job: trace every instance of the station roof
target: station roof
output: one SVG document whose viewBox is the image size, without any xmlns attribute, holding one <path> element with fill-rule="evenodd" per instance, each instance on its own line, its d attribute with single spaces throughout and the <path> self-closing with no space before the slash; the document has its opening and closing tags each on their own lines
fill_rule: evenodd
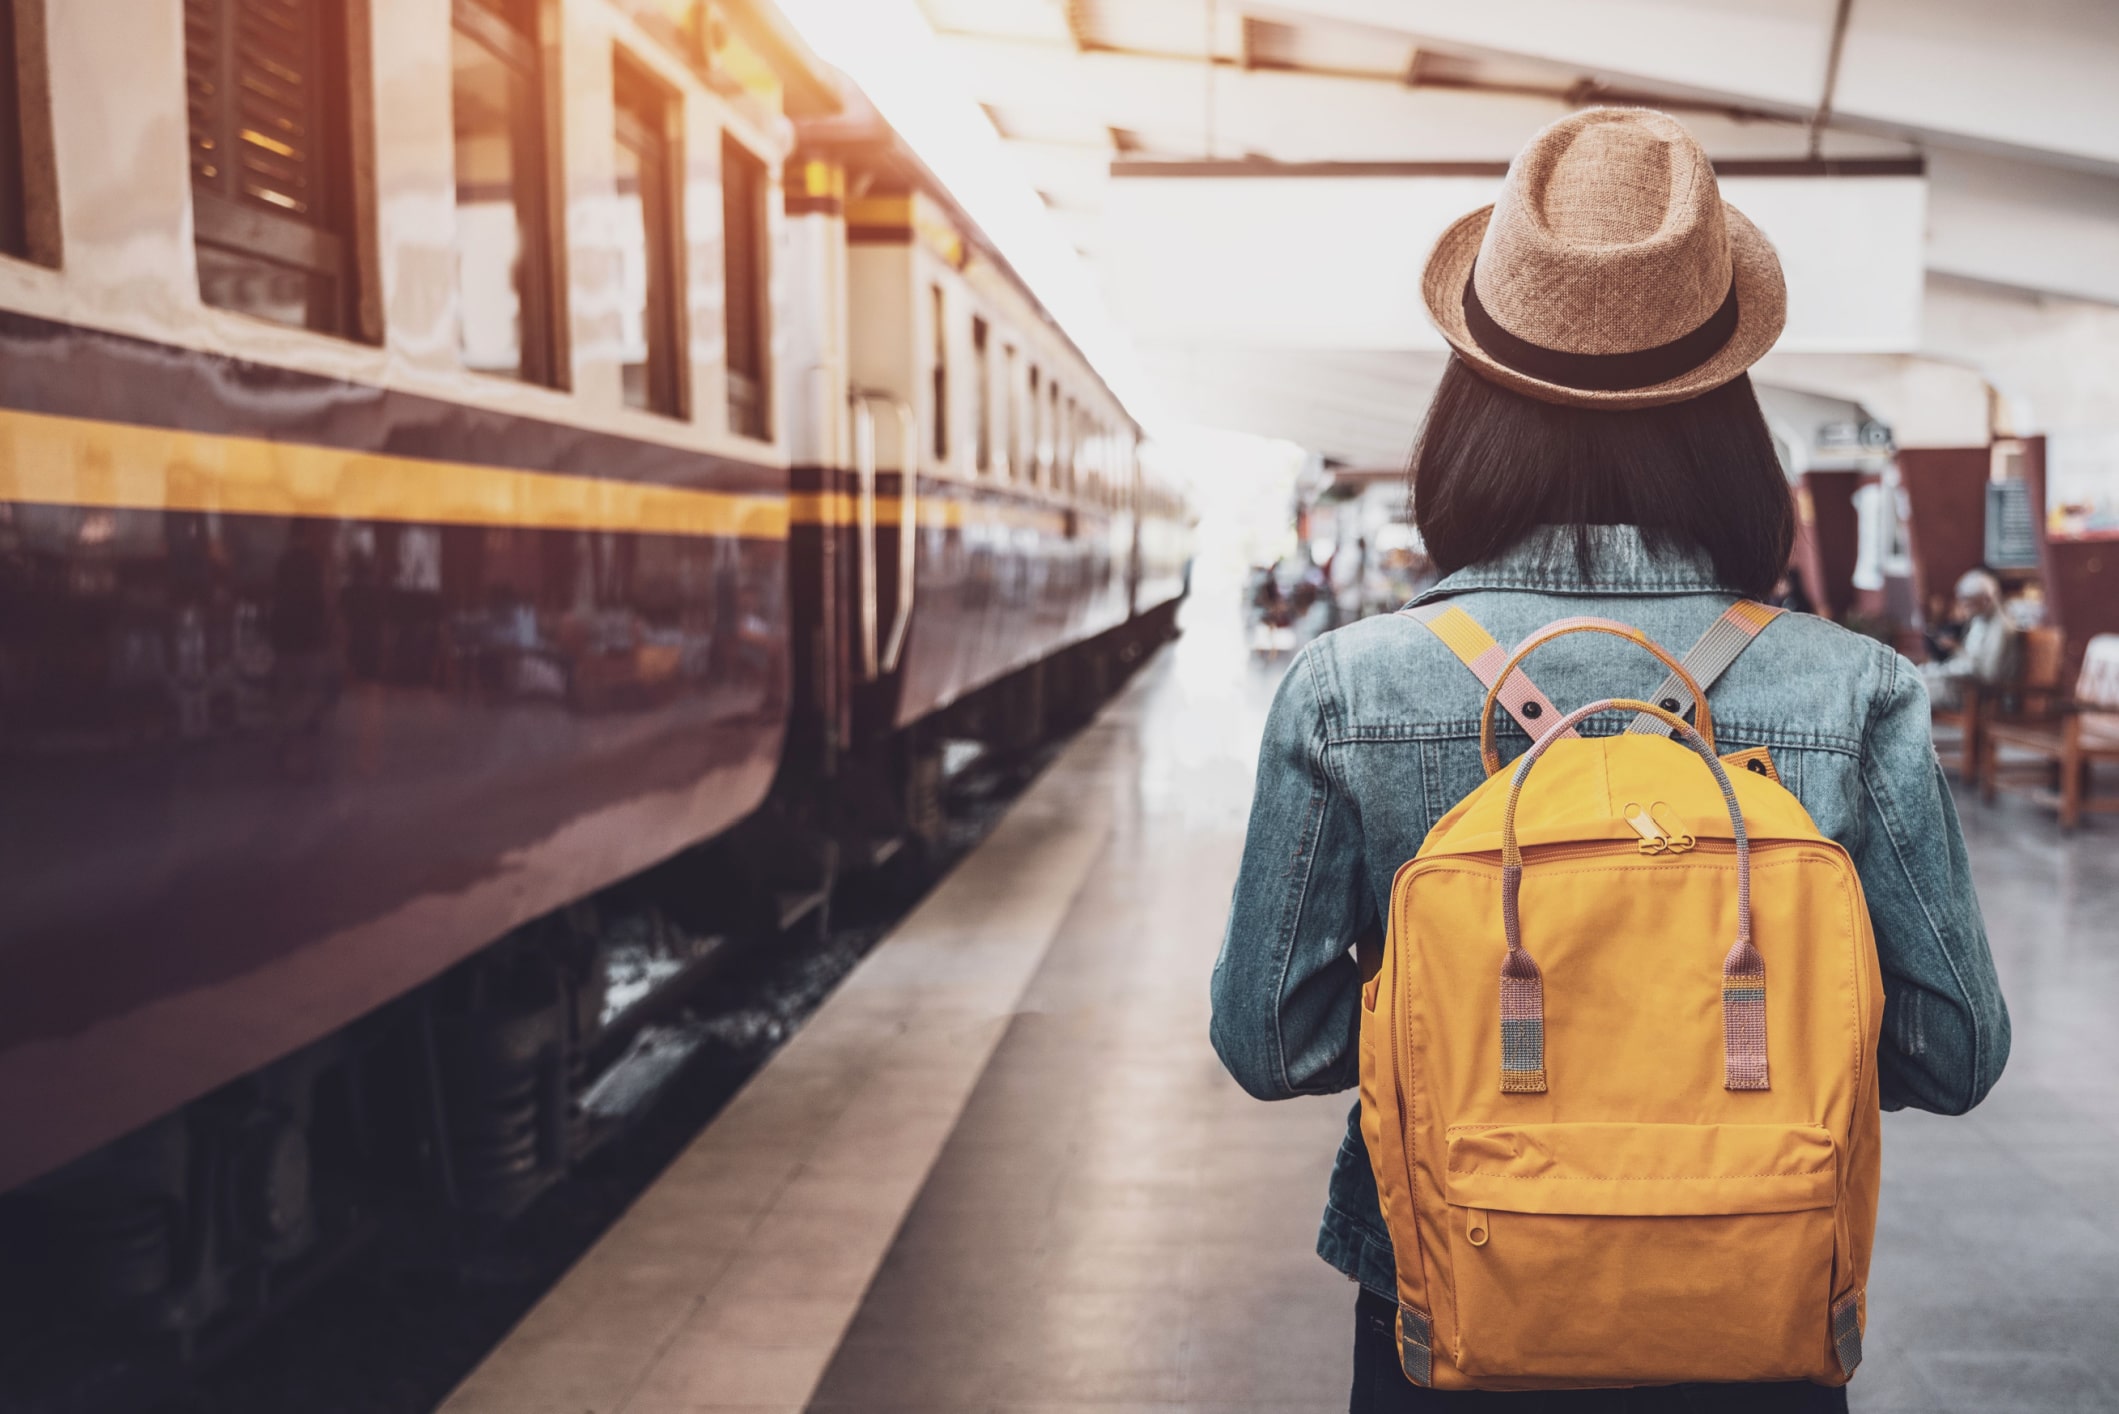
<svg viewBox="0 0 2119 1414">
<path fill-rule="evenodd" d="M 1289 438 L 1350 464 L 1398 463 L 1445 355 L 1408 295 L 1439 222 L 1484 202 L 1507 161 L 1536 128 L 1585 103 L 1647 104 L 1680 115 L 1724 170 L 1725 190 L 1780 243 L 1791 281 L 1792 355 L 1928 355 L 1922 304 L 1935 279 L 2119 305 L 2119 6 L 2081 0 L 1573 0 L 918 0 L 1057 222 L 1096 271 L 1159 389 L 1182 417 Z"/>
</svg>

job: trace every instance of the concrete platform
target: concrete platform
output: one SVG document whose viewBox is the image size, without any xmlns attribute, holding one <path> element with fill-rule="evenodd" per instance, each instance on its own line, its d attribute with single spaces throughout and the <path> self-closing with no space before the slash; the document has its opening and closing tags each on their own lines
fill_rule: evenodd
<svg viewBox="0 0 2119 1414">
<path fill-rule="evenodd" d="M 1206 1042 L 1206 988 L 1241 844 L 1258 732 L 1280 665 L 1247 655 L 1235 626 L 1189 606 L 1198 623 L 1063 753 L 990 838 L 904 924 L 443 1407 L 451 1414 L 704 1414 L 708 1411 L 1332 1411 L 1346 1408 L 1354 1291 L 1311 1253 L 1327 1173 L 1351 1096 L 1270 1106 L 1247 1100 L 1222 1073 Z M 2027 804 L 1966 801 L 1967 828 L 2016 1026 L 2015 1060 L 1990 1102 L 1970 1118 L 1886 1117 L 1886 1183 L 1867 1354 L 1852 1402 L 1860 1411 L 2082 1411 L 2119 1409 L 2119 1084 L 2119 826 L 2067 837 Z"/>
</svg>

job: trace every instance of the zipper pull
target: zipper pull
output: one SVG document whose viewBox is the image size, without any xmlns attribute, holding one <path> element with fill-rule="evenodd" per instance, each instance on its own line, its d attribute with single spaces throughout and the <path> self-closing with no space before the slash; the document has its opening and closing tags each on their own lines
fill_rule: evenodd
<svg viewBox="0 0 2119 1414">
<path fill-rule="evenodd" d="M 1642 837 L 1637 849 L 1644 855 L 1654 855 L 1666 852 L 1671 847 L 1663 829 L 1648 810 L 1643 809 L 1638 803 L 1629 803 L 1625 808 L 1625 819 Z"/>
<path fill-rule="evenodd" d="M 1655 802 L 1649 814 L 1668 838 L 1668 848 L 1671 853 L 1682 853 L 1693 849 L 1696 844 L 1696 838 L 1681 827 L 1663 825 L 1653 812 L 1666 811 L 1670 808 L 1664 802 Z"/>
<path fill-rule="evenodd" d="M 1486 1210 L 1475 1208 L 1467 1209 L 1466 1222 L 1466 1239 L 1473 1247 L 1484 1247 L 1489 1240 L 1491 1228 L 1490 1217 Z"/>
</svg>

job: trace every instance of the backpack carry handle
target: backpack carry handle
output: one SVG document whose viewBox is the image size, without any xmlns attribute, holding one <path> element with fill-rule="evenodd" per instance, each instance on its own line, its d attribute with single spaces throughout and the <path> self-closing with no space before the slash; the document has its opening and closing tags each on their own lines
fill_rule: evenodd
<svg viewBox="0 0 2119 1414">
<path fill-rule="evenodd" d="M 1532 651 L 1555 639 L 1575 632 L 1596 632 L 1623 639 L 1653 654 L 1689 692 L 1698 709 L 1698 730 L 1712 752 L 1714 738 L 1711 714 L 1706 695 L 1683 664 L 1639 629 L 1617 621 L 1593 617 L 1574 617 L 1554 622 L 1526 637 L 1514 650 L 1490 686 L 1480 716 L 1482 760 L 1487 776 L 1498 772 L 1501 765 L 1494 739 L 1494 708 L 1511 676 Z M 1566 718 L 1569 728 L 1583 714 L 1575 713 Z M 1547 729 L 1548 734 L 1560 732 L 1558 726 Z"/>
<path fill-rule="evenodd" d="M 1665 724 L 1706 763 L 1720 788 L 1730 818 L 1737 861 L 1737 940 L 1723 958 L 1723 1005 L 1725 1040 L 1725 1089 L 1768 1090 L 1766 1047 L 1764 960 L 1752 941 L 1750 896 L 1751 864 L 1748 834 L 1732 783 L 1709 738 L 1677 715 L 1655 704 L 1627 699 L 1606 699 L 1574 710 L 1553 726 L 1515 763 L 1502 823 L 1502 920 L 1508 950 L 1500 976 L 1502 1066 L 1501 1089 L 1508 1094 L 1545 1092 L 1543 974 L 1523 945 L 1520 912 L 1523 861 L 1516 830 L 1517 807 L 1532 767 L 1550 746 L 1581 720 L 1604 711 L 1627 710 L 1648 714 Z"/>
</svg>

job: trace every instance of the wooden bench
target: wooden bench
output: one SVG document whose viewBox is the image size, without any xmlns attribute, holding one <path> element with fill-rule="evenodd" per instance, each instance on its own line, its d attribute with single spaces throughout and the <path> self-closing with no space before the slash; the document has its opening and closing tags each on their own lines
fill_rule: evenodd
<svg viewBox="0 0 2119 1414">
<path fill-rule="evenodd" d="M 1991 802 L 2001 790 L 2022 791 L 2057 809 L 2062 828 L 2075 829 L 2085 811 L 2119 810 L 2119 795 L 2096 795 L 2094 773 L 2099 762 L 2119 762 L 2119 634 L 2104 634 L 2090 640 L 2072 700 L 2061 704 L 2057 714 L 2047 719 L 1997 719 L 1983 722 L 1980 770 L 1983 797 Z M 2030 759 L 2003 761 L 2003 747 L 2022 753 Z"/>
<path fill-rule="evenodd" d="M 1984 692 L 1979 682 L 1968 680 L 1960 683 L 1956 707 L 1931 707 L 1931 724 L 1940 730 L 1936 742 L 1938 754 L 1947 762 L 1954 755 L 1958 777 L 1969 786 L 1980 779 L 1982 731 L 1981 711 Z"/>
</svg>

